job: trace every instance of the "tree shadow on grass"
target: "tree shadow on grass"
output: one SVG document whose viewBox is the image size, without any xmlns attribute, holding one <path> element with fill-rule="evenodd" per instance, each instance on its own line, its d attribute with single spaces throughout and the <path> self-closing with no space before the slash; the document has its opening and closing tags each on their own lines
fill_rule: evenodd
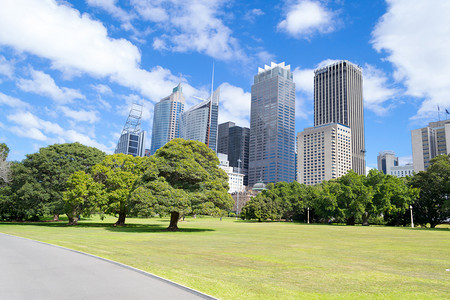
<svg viewBox="0 0 450 300">
<path fill-rule="evenodd" d="M 167 231 L 168 222 L 166 220 L 164 225 L 156 224 L 134 224 L 132 223 L 121 226 L 115 226 L 111 223 L 87 222 L 86 223 L 81 221 L 78 225 L 68 225 L 67 222 L 0 222 L 0 226 L 5 225 L 33 226 L 51 227 L 80 228 L 103 228 L 106 230 L 113 232 L 119 232 L 142 233 L 156 233 L 173 232 L 171 231 Z M 192 233 L 199 232 L 215 231 L 214 229 L 202 228 L 185 228 L 181 227 L 178 232 L 188 232 Z"/>
</svg>

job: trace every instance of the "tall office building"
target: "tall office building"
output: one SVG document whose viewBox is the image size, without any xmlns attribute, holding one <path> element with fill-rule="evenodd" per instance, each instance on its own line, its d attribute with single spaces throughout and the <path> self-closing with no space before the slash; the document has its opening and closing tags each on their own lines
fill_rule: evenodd
<svg viewBox="0 0 450 300">
<path fill-rule="evenodd" d="M 231 122 L 227 122 L 225 123 L 219 124 L 218 137 L 218 153 L 223 153 L 228 155 L 229 165 L 234 171 L 245 175 L 244 180 L 244 185 L 248 185 L 249 150 L 250 129 L 245 127 L 235 126 L 235 123 Z"/>
<path fill-rule="evenodd" d="M 152 156 L 158 149 L 162 147 L 171 140 L 179 137 L 179 118 L 184 109 L 185 99 L 182 93 L 181 84 L 174 88 L 172 94 L 162 99 L 157 103 L 155 104 L 154 109 L 152 133 L 152 142 L 150 150 Z"/>
<path fill-rule="evenodd" d="M 394 151 L 383 151 L 381 152 L 380 152 L 377 158 L 378 170 L 388 175 L 392 175 L 391 172 L 392 167 L 397 166 L 398 166 L 398 156 L 397 158 Z"/>
<path fill-rule="evenodd" d="M 209 98 L 198 104 L 181 114 L 180 123 L 180 137 L 189 140 L 196 140 L 204 143 L 215 152 L 217 148 L 218 113 L 219 98 L 220 92 L 220 88 L 218 88 Z"/>
<path fill-rule="evenodd" d="M 218 130 L 217 149 L 217 153 L 221 153 L 229 155 L 228 154 L 229 140 L 229 130 L 230 128 L 235 126 L 235 122 L 225 122 L 227 123 L 222 123 L 218 125 Z"/>
<path fill-rule="evenodd" d="M 355 172 L 359 174 L 365 174 L 365 150 L 364 127 L 363 95 L 362 76 L 362 69 L 346 60 L 342 60 L 322 68 L 315 70 L 314 85 L 314 126 L 332 123 L 339 123 L 350 127 L 352 134 L 352 167 Z"/>
<path fill-rule="evenodd" d="M 141 157 L 145 155 L 145 150 L 146 132 L 141 130 L 141 122 L 142 112 L 143 106 L 139 104 L 133 103 L 129 115 L 123 129 L 114 153 L 123 153 L 129 155 L 137 156 L 141 156 Z"/>
<path fill-rule="evenodd" d="M 298 176 L 297 181 L 304 184 L 311 185 L 319 184 L 324 180 L 336 179 L 346 174 L 352 167 L 352 156 L 351 129 L 347 126 L 336 123 L 323 125 L 309 128 L 305 128 L 303 132 L 298 133 L 297 138 L 298 159 L 297 163 L 298 169 Z"/>
<path fill-rule="evenodd" d="M 450 120 L 443 120 L 445 121 L 431 122 L 427 127 L 416 129 L 411 131 L 412 143 L 413 164 L 415 173 L 427 170 L 430 164 L 430 160 L 438 155 L 446 154 L 450 154 Z"/>
<path fill-rule="evenodd" d="M 266 183 L 272 182 L 275 183 L 281 181 L 291 182 L 295 180 L 295 86 L 289 64 L 287 67 L 284 62 L 279 64 L 272 63 L 270 67 L 266 65 L 264 69 L 258 67 L 258 74 L 254 76 L 254 83 L 251 89 L 250 141 L 249 166 L 249 185 L 252 186 L 260 179 Z"/>
</svg>

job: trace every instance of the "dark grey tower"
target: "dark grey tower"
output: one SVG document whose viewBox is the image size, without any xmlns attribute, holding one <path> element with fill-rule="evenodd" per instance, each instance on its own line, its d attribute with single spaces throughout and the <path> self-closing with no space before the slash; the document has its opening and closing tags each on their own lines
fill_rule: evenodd
<svg viewBox="0 0 450 300">
<path fill-rule="evenodd" d="M 363 86 L 362 69 L 348 61 L 343 60 L 319 69 L 315 70 L 314 85 L 314 126 L 332 123 L 339 123 L 351 127 L 352 155 L 352 169 L 359 174 L 365 174 L 365 149 L 364 126 L 363 95 Z"/>
<path fill-rule="evenodd" d="M 254 76 L 254 83 L 251 90 L 250 141 L 249 170 L 249 185 L 251 186 L 261 179 L 266 183 L 271 182 L 275 183 L 281 181 L 291 182 L 295 180 L 295 86 L 290 68 L 283 63 L 278 64 L 272 63 L 270 67 L 266 66 L 258 69 L 258 74 Z"/>
</svg>

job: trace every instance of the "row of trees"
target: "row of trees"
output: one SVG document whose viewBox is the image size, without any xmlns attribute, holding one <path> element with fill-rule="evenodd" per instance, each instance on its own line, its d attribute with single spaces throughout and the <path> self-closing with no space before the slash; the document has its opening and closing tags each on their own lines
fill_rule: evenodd
<svg viewBox="0 0 450 300">
<path fill-rule="evenodd" d="M 321 184 L 316 186 L 307 186 L 294 182 L 290 183 L 280 182 L 274 185 L 268 183 L 268 189 L 252 199 L 243 207 L 241 215 L 242 219 L 273 220 L 285 219 L 305 221 L 309 212 L 312 220 L 319 222 L 341 222 L 352 226 L 356 223 L 369 224 L 405 225 L 410 222 L 409 209 L 410 205 L 414 206 L 415 223 L 424 226 L 428 224 L 434 227 L 450 218 L 450 155 L 442 155 L 433 159 L 432 164 L 426 172 L 421 172 L 409 178 L 397 178 L 372 169 L 367 176 L 359 175 L 352 171 L 335 180 L 325 181 Z"/>
<path fill-rule="evenodd" d="M 178 230 L 177 223 L 181 215 L 192 213 L 205 213 L 212 214 L 231 209 L 233 201 L 227 192 L 228 182 L 226 173 L 218 167 L 219 163 L 214 151 L 199 142 L 177 139 L 170 142 L 151 157 L 134 157 L 122 154 L 107 155 L 95 148 L 84 146 L 78 143 L 54 145 L 40 149 L 38 153 L 27 155 L 23 161 L 11 164 L 11 183 L 4 182 L 0 190 L 0 220 L 36 220 L 51 213 L 57 221 L 60 214 L 67 214 L 70 224 L 77 224 L 80 215 L 88 216 L 94 213 L 103 215 L 107 214 L 119 217 L 116 225 L 124 225 L 127 215 L 137 216 L 172 215 L 168 230 Z"/>
</svg>

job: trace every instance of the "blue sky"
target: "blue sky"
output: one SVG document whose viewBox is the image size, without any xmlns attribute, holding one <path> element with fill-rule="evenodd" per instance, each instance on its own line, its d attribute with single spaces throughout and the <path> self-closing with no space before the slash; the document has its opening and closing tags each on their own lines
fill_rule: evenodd
<svg viewBox="0 0 450 300">
<path fill-rule="evenodd" d="M 207 97 L 211 87 L 211 74 L 213 62 L 215 66 L 215 87 L 221 86 L 219 122 L 233 121 L 242 126 L 249 126 L 250 89 L 258 69 L 266 64 L 285 62 L 291 66 L 296 84 L 296 132 L 313 125 L 313 70 L 335 60 L 345 59 L 363 67 L 364 77 L 366 159 L 368 167 L 376 167 L 376 157 L 379 151 L 394 150 L 403 163 L 411 161 L 411 144 L 410 131 L 438 119 L 437 105 L 441 110 L 441 119 L 446 119 L 445 108 L 450 109 L 450 1 L 437 0 L 337 1 L 303 0 L 266 1 L 174 0 L 128 0 L 124 1 L 106 0 L 67 1 L 45 0 L 0 0 L 0 142 L 5 142 L 11 149 L 9 160 L 21 160 L 28 154 L 50 144 L 77 141 L 112 154 L 132 103 L 136 101 L 144 103 L 143 128 L 151 132 L 153 104 L 171 93 L 172 88 L 181 80 L 188 107 L 199 101 L 192 96 Z"/>
</svg>

